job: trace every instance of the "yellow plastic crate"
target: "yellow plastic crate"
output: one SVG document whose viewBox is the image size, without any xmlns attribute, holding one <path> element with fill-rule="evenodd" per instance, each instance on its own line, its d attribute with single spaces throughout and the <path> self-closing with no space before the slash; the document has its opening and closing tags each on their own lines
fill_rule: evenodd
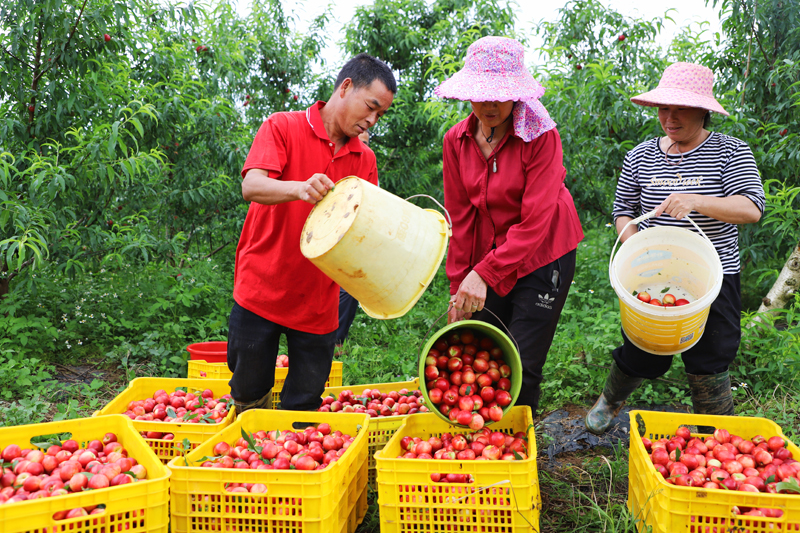
<svg viewBox="0 0 800 533">
<path fill-rule="evenodd" d="M 186 438 L 193 449 L 207 439 L 232 423 L 236 417 L 235 411 L 232 407 L 226 417 L 216 424 L 186 423 L 181 424 L 151 421 L 132 420 L 134 428 L 139 431 L 154 431 L 174 434 L 174 440 L 154 439 L 144 438 L 153 451 L 165 465 L 174 457 L 181 455 L 181 451 L 174 445 L 181 445 Z M 149 399 L 159 388 L 170 392 L 174 391 L 179 387 L 185 387 L 190 392 L 201 391 L 208 388 L 214 392 L 215 399 L 231 391 L 226 380 L 197 380 L 178 378 L 137 378 L 130 382 L 129 386 L 102 409 L 94 413 L 93 417 L 124 413 L 130 401 Z"/>
<path fill-rule="evenodd" d="M 190 360 L 188 363 L 188 377 L 191 379 L 221 379 L 230 380 L 232 374 L 228 368 L 226 363 L 208 363 L 202 360 Z M 287 376 L 289 369 L 284 367 L 276 367 L 275 372 L 275 382 L 272 390 L 273 398 L 273 409 L 280 409 L 280 394 Z M 343 373 L 343 363 L 339 361 L 333 361 L 329 377 L 325 385 L 327 387 L 337 387 L 342 385 Z"/>
<path fill-rule="evenodd" d="M 368 439 L 368 484 L 371 489 L 376 490 L 376 466 L 374 454 L 383 448 L 397 429 L 402 425 L 405 415 L 371 418 Z M 326 387 L 323 398 L 332 394 L 337 397 L 342 391 L 351 390 L 356 395 L 360 395 L 365 389 L 378 390 L 386 393 L 403 389 L 415 390 L 419 389 L 419 382 L 418 378 L 412 381 L 335 387 Z"/>
<path fill-rule="evenodd" d="M 780 426 L 765 418 L 735 417 L 642 411 L 630 411 L 631 437 L 630 441 L 628 507 L 633 516 L 639 519 L 639 531 L 644 532 L 651 526 L 653 533 L 672 533 L 676 532 L 707 533 L 781 533 L 800 530 L 800 496 L 787 494 L 751 493 L 677 486 L 666 483 L 653 465 L 640 438 L 646 437 L 654 441 L 663 437 L 672 437 L 679 426 L 704 426 L 727 429 L 730 433 L 749 439 L 758 434 L 768 438 L 774 435 L 783 436 Z M 775 508 L 783 511 L 782 518 L 767 518 L 732 515 L 733 506 L 742 507 Z M 789 441 L 788 448 L 795 459 L 800 458 L 800 449 Z M 705 436 L 694 432 L 692 436 Z"/>
<path fill-rule="evenodd" d="M 189 360 L 188 363 L 187 377 L 190 379 L 221 379 L 230 380 L 232 373 L 228 368 L 227 363 L 223 362 L 219 363 L 213 363 L 202 360 Z"/>
<path fill-rule="evenodd" d="M 171 501 L 171 533 L 218 531 L 222 532 L 353 533 L 365 516 L 367 508 L 367 434 L 370 420 L 368 415 L 344 414 L 333 416 L 329 413 L 251 410 L 244 413 L 230 426 L 186 456 L 173 459 L 168 466 L 173 472 L 170 483 Z M 261 430 L 300 430 L 308 425 L 328 422 L 333 429 L 355 436 L 354 441 L 340 459 L 323 470 L 308 471 L 201 468 L 199 464 L 203 458 L 213 456 L 213 446 L 221 440 L 232 444 L 242 436 L 242 430 L 251 433 Z M 231 483 L 263 483 L 268 487 L 265 494 L 232 493 L 225 490 L 226 484 Z"/>
<path fill-rule="evenodd" d="M 528 437 L 529 458 L 517 461 L 479 461 L 398 459 L 404 453 L 400 445 L 403 436 L 427 438 L 448 432 L 454 435 L 473 432 L 468 428 L 448 425 L 432 412 L 405 417 L 403 424 L 382 450 L 376 453 L 378 496 L 382 533 L 396 533 L 448 531 L 508 533 L 538 531 L 541 501 L 536 460 L 537 451 L 531 409 L 526 406 L 516 406 L 500 421 L 492 425 L 491 430 L 507 433 L 525 432 Z M 437 483 L 430 479 L 431 473 L 449 473 L 472 474 L 474 483 Z"/>
<path fill-rule="evenodd" d="M 34 443 L 45 441 L 39 437 L 48 436 L 51 443 L 54 439 L 53 435 L 67 434 L 83 446 L 93 439 L 101 439 L 106 432 L 114 432 L 129 454 L 147 469 L 147 479 L 134 483 L 63 496 L 39 499 L 10 504 L 0 505 L 0 533 L 62 533 L 115 533 L 121 531 L 133 533 L 168 532 L 169 470 L 160 463 L 136 431 L 127 417 L 117 415 L 101 418 L 92 418 L 0 428 L 0 449 L 12 443 L 25 448 L 32 448 Z M 106 505 L 105 512 L 95 515 L 54 521 L 53 514 L 73 508 Z"/>
</svg>

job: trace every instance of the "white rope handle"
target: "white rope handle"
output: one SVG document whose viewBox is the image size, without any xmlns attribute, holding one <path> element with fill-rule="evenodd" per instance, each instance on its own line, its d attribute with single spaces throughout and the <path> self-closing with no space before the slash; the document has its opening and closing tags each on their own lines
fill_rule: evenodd
<svg viewBox="0 0 800 533">
<path fill-rule="evenodd" d="M 630 225 L 639 223 L 655 216 L 656 211 L 653 210 L 629 221 L 620 232 L 612 249 L 612 252 L 609 261 L 609 276 L 611 276 L 611 269 L 616 249 L 624 232 Z M 686 217 L 689 221 L 701 235 L 713 245 L 713 243 L 703 231 L 695 222 L 692 218 L 687 215 Z"/>
<path fill-rule="evenodd" d="M 421 198 L 419 197 L 427 198 L 434 202 L 437 206 L 443 210 L 448 223 L 448 228 L 451 229 L 452 227 L 452 221 L 448 211 L 444 207 L 441 203 L 440 203 L 434 198 L 428 195 L 418 194 L 419 195 L 414 195 L 407 198 L 404 200 L 409 200 L 415 198 Z"/>
</svg>

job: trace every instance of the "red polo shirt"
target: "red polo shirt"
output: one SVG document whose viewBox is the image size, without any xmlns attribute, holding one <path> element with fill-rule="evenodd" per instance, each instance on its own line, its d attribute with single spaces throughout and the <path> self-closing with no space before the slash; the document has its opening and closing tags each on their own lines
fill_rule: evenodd
<svg viewBox="0 0 800 533">
<path fill-rule="evenodd" d="M 443 169 L 445 205 L 452 218 L 453 228 L 446 263 L 446 272 L 450 282 L 450 293 L 455 295 L 461 282 L 471 270 L 475 270 L 491 288 L 501 296 L 508 294 L 518 279 L 551 262 L 576 248 L 584 234 L 571 195 L 563 183 L 566 175 L 560 137 L 554 128 L 528 143 L 514 135 L 511 127 L 488 162 L 473 137 L 476 117 L 471 115 L 449 130 L 444 138 Z"/>
<path fill-rule="evenodd" d="M 338 307 L 339 287 L 300 253 L 300 241 L 302 228 L 313 206 L 303 201 L 298 200 L 275 205 L 263 205 L 251 201 L 236 252 L 234 298 L 239 305 L 273 322 L 296 330 L 317 334 L 329 333 L 338 327 Z M 305 181 L 316 173 L 325 173 L 334 183 L 346 177 L 355 175 L 377 185 L 377 169 L 375 154 L 357 138 L 353 138 L 334 156 L 335 146 L 328 137 L 320 115 L 324 102 L 318 102 L 305 111 L 274 113 L 262 124 L 254 140 L 242 171 L 242 177 L 252 168 L 267 170 L 271 178 L 287 181 Z"/>
</svg>

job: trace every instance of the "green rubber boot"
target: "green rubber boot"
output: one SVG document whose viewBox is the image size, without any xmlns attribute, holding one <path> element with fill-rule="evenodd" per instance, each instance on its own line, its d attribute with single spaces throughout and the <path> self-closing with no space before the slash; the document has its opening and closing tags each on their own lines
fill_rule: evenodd
<svg viewBox="0 0 800 533">
<path fill-rule="evenodd" d="M 271 409 L 273 404 L 272 397 L 272 389 L 270 389 L 267 394 L 262 397 L 261 399 L 246 403 L 239 402 L 234 400 L 234 403 L 236 411 L 236 416 L 250 409 Z"/>
<path fill-rule="evenodd" d="M 612 361 L 612 367 L 607 379 L 604 390 L 599 397 L 592 408 L 587 414 L 585 420 L 585 425 L 588 431 L 597 435 L 601 435 L 607 430 L 617 413 L 631 393 L 643 382 L 643 378 L 632 377 L 625 374 L 620 370 L 616 363 Z"/>
<path fill-rule="evenodd" d="M 734 408 L 729 371 L 713 375 L 697 375 L 687 374 L 691 392 L 694 414 L 704 414 L 730 416 L 734 416 Z M 710 434 L 714 432 L 714 427 L 704 426 L 697 426 L 697 432 L 703 434 Z"/>
</svg>

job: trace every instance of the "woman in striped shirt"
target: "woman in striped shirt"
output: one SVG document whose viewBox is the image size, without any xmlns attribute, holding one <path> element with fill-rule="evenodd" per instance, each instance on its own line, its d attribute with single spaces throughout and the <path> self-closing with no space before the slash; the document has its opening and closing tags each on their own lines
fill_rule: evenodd
<svg viewBox="0 0 800 533">
<path fill-rule="evenodd" d="M 741 304 L 739 272 L 740 268 L 737 224 L 756 223 L 764 212 L 765 196 L 753 155 L 747 144 L 738 139 L 707 130 L 711 112 L 729 115 L 713 97 L 713 74 L 710 69 L 690 63 L 675 63 L 666 69 L 656 89 L 630 99 L 636 104 L 658 108 L 658 119 L 666 136 L 642 142 L 626 155 L 621 176 L 618 182 L 613 211 L 617 231 L 622 232 L 628 222 L 642 214 L 655 210 L 655 217 L 627 228 L 621 236 L 622 242 L 638 231 L 651 226 L 676 226 L 695 231 L 687 218 L 689 214 L 714 244 L 723 265 L 723 282 L 718 298 L 712 303 L 703 336 L 696 344 L 682 354 L 691 390 L 694 412 L 702 414 L 734 415 L 734 411 L 728 367 L 737 354 L 741 335 L 740 326 Z M 585 422 L 589 431 L 600 435 L 609 427 L 616 413 L 628 396 L 646 379 L 654 379 L 669 371 L 673 358 L 650 354 L 634 346 L 623 332 L 623 345 L 613 351 L 613 364 L 603 392 L 587 415 Z"/>
</svg>

